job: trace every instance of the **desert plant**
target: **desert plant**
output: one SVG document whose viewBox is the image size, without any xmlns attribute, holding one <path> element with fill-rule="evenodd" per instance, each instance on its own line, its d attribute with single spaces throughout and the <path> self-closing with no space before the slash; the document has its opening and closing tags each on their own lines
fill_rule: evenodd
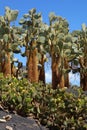
<svg viewBox="0 0 87 130">
<path fill-rule="evenodd" d="M 82 25 L 82 30 L 80 31 L 75 31 L 71 34 L 75 37 L 76 40 L 75 41 L 76 44 L 74 48 L 75 48 L 75 52 L 77 55 L 74 61 L 73 62 L 74 65 L 77 66 L 75 70 L 73 71 L 75 72 L 79 72 L 80 74 L 80 86 L 84 89 L 82 90 L 87 90 L 87 81 L 86 83 L 87 77 L 86 69 L 87 67 L 87 49 L 86 47 L 87 45 L 86 46 L 87 42 L 86 38 L 87 40 L 86 36 L 87 38 L 86 34 L 87 28 L 85 24 Z"/>
<path fill-rule="evenodd" d="M 50 128 L 63 129 L 63 130 L 78 129 L 76 130 L 82 129 L 86 130 L 87 126 L 86 123 L 87 125 L 87 97 L 86 93 L 81 89 L 83 88 L 72 87 L 68 89 L 65 88 L 53 90 L 51 85 L 49 84 L 48 83 L 45 87 L 42 83 L 34 83 L 32 84 L 26 79 L 19 80 L 15 78 L 3 78 L 2 74 L 1 76 L 0 74 L 0 103 L 3 107 L 4 109 L 8 109 L 11 111 L 15 111 L 19 114 L 23 116 L 26 116 L 33 115 L 33 117 L 38 119 L 39 120 L 41 124 L 45 125 Z"/>
<path fill-rule="evenodd" d="M 68 77 L 68 73 L 66 72 L 69 72 L 69 65 L 68 65 L 70 58 L 71 53 L 70 49 L 72 49 L 72 38 L 69 32 L 68 26 L 69 27 L 67 20 L 62 18 L 62 17 L 57 16 L 53 13 L 50 13 L 49 17 L 50 21 L 50 26 L 48 31 L 49 47 L 50 51 L 49 52 L 51 56 L 52 60 L 52 84 L 53 88 L 57 88 L 59 86 L 61 88 L 65 86 L 65 77 L 69 78 Z M 64 60 L 68 61 L 67 62 L 67 65 L 65 65 L 65 61 Z M 66 87 L 69 87 L 69 83 L 67 83 L 68 86 Z M 68 59 L 66 58 L 67 56 L 68 58 Z"/>
<path fill-rule="evenodd" d="M 37 40 L 36 40 L 38 36 L 40 28 L 41 19 L 41 15 L 40 13 L 36 13 L 36 8 L 35 10 L 34 8 L 30 10 L 29 13 L 24 15 L 23 19 L 21 19 L 19 23 L 23 26 L 22 27 L 25 31 L 25 44 L 24 42 L 25 50 L 25 55 L 27 58 L 27 62 L 26 66 L 28 71 L 28 78 L 30 82 L 38 82 L 38 59 L 37 54 L 38 56 Z"/>
<path fill-rule="evenodd" d="M 17 32 L 17 28 L 13 26 L 12 28 L 10 24 L 10 23 L 15 20 L 16 20 L 16 19 L 18 15 L 18 11 L 16 10 L 12 10 L 8 7 L 6 7 L 5 10 L 5 14 L 4 16 L 0 16 L 0 44 L 1 42 L 0 47 L 0 51 L 1 49 L 0 54 L 0 62 L 1 64 L 0 69 L 1 67 L 0 71 L 3 72 L 3 73 L 5 77 L 9 75 L 10 77 L 11 75 L 11 54 L 12 56 L 14 52 L 16 53 L 20 52 L 20 49 L 18 47 L 18 41 L 19 41 L 18 39 L 20 38 Z"/>
</svg>

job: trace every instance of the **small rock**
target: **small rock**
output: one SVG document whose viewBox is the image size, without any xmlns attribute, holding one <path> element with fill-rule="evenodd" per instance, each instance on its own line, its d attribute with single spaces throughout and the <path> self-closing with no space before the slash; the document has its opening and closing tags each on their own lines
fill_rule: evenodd
<svg viewBox="0 0 87 130">
<path fill-rule="evenodd" d="M 3 116 L 3 120 L 4 118 L 7 122 L 8 121 L 13 117 L 11 115 L 10 115 Z"/>
<path fill-rule="evenodd" d="M 7 121 L 4 119 L 0 119 L 0 123 L 3 123 Z"/>
<path fill-rule="evenodd" d="M 4 110 L 4 109 L 0 103 L 0 109 L 3 110 Z"/>
<path fill-rule="evenodd" d="M 6 129 L 8 130 L 12 130 L 14 129 L 10 126 L 6 126 Z"/>
</svg>

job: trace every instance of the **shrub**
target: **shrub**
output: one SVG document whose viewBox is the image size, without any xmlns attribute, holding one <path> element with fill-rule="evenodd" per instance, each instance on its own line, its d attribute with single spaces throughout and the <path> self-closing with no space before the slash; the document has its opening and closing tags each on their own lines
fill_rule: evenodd
<svg viewBox="0 0 87 130">
<path fill-rule="evenodd" d="M 38 119 L 42 125 L 45 125 L 51 129 L 55 127 L 56 129 L 69 130 L 86 130 L 87 126 L 87 98 L 86 94 L 84 94 L 83 90 L 79 87 L 73 87 L 69 89 L 59 89 L 53 90 L 50 84 L 49 84 L 45 86 L 41 83 L 36 83 L 32 84 L 30 83 L 25 79 L 19 80 L 13 77 L 14 78 L 3 78 L 3 76 L 0 76 L 0 101 L 3 107 L 8 109 L 11 111 L 15 111 L 23 116 L 28 116 L 32 113 L 34 117 Z"/>
</svg>

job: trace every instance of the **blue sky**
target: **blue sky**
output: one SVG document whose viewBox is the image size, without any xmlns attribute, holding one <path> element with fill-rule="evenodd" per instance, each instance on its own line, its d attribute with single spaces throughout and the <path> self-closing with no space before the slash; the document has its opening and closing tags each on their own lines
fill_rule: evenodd
<svg viewBox="0 0 87 130">
<path fill-rule="evenodd" d="M 44 20 L 47 24 L 49 20 L 48 17 L 49 13 L 51 12 L 55 12 L 56 14 L 65 18 L 68 20 L 70 27 L 71 32 L 73 30 L 79 29 L 81 28 L 81 24 L 83 23 L 87 23 L 87 0 L 42 0 L 44 1 L 40 0 L 0 0 L 0 15 L 4 14 L 4 7 L 7 6 L 8 6 L 13 9 L 18 9 L 19 11 L 18 21 L 22 16 L 22 15 L 28 12 L 28 10 L 33 9 L 31 8 L 36 8 L 37 10 L 37 12 L 42 12 L 43 20 L 43 22 Z"/>
<path fill-rule="evenodd" d="M 83 23 L 87 24 L 87 0 L 42 0 L 44 1 L 40 0 L 0 0 L 0 15 L 4 15 L 4 12 L 5 6 L 9 6 L 11 9 L 15 9 L 19 10 L 19 14 L 17 20 L 18 21 L 22 18 L 23 14 L 27 13 L 30 9 L 35 8 L 37 9 L 37 12 L 42 12 L 43 20 L 44 22 L 49 23 L 49 19 L 48 16 L 50 12 L 55 12 L 56 15 L 61 16 L 64 18 L 66 18 L 69 23 L 70 32 L 71 31 L 81 29 L 81 24 Z M 46 75 L 49 75 L 48 78 L 52 78 L 51 77 L 47 71 Z M 77 81 L 76 82 L 77 83 L 78 80 L 79 83 L 79 77 L 77 76 L 78 77 Z M 17 21 L 16 24 L 18 23 Z M 74 82 L 76 81 L 71 81 Z M 20 58 L 19 56 L 18 58 Z"/>
</svg>

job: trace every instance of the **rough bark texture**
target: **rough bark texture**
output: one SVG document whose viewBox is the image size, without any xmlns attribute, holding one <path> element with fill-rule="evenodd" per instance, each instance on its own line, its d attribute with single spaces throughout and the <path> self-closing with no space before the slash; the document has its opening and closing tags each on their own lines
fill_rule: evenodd
<svg viewBox="0 0 87 130">
<path fill-rule="evenodd" d="M 80 86 L 84 89 L 82 90 L 87 91 L 87 74 L 80 74 Z"/>
<path fill-rule="evenodd" d="M 64 78 L 64 74 L 62 74 L 60 78 L 59 88 L 64 88 L 65 86 L 65 81 L 64 83 L 65 79 Z"/>
<path fill-rule="evenodd" d="M 0 74 L 2 71 L 2 57 L 0 53 Z M 1 51 L 1 50 L 0 49 L 0 51 Z"/>
<path fill-rule="evenodd" d="M 60 58 L 59 57 L 55 57 L 55 54 L 53 54 L 52 57 L 52 85 L 53 89 L 56 89 L 58 86 L 60 81 L 60 77 L 59 68 L 58 70 L 60 62 Z"/>
<path fill-rule="evenodd" d="M 30 52 L 27 63 L 28 71 L 28 78 L 31 83 L 32 81 L 32 70 L 33 66 L 32 59 L 33 61 L 32 56 L 32 52 Z"/>
<path fill-rule="evenodd" d="M 87 73 L 85 69 L 87 68 L 87 52 L 86 52 L 84 57 L 79 59 L 80 65 L 80 70 L 83 70 L 81 71 L 80 72 L 80 85 L 83 89 L 85 92 L 87 89 Z"/>
<path fill-rule="evenodd" d="M 42 81 L 45 85 L 45 76 L 44 63 L 44 56 L 43 54 L 39 63 L 41 64 L 41 67 L 39 71 L 39 81 Z"/>
<path fill-rule="evenodd" d="M 5 59 L 4 64 L 2 70 L 3 68 L 3 73 L 5 77 L 10 77 L 11 75 L 11 69 L 10 56 L 10 52 L 7 52 L 7 59 Z"/>
<path fill-rule="evenodd" d="M 82 80 L 82 87 L 84 91 L 87 91 L 87 75 L 84 75 L 84 78 Z"/>
<path fill-rule="evenodd" d="M 33 75 L 33 80 L 34 82 L 38 82 L 38 59 L 37 54 L 37 50 L 36 48 L 33 52 L 33 61 L 32 59 L 33 63 L 33 69 L 32 67 Z"/>
<path fill-rule="evenodd" d="M 12 64 L 11 62 L 11 76 L 16 76 L 16 69 L 13 62 Z"/>
<path fill-rule="evenodd" d="M 38 82 L 38 63 L 37 52 L 37 48 L 35 48 L 29 52 L 28 63 L 28 78 L 30 82 Z M 32 43 L 32 46 L 35 47 L 35 44 L 37 43 Z"/>
<path fill-rule="evenodd" d="M 26 71 L 28 68 L 28 61 L 29 55 L 29 51 L 28 47 L 29 49 L 28 41 L 29 43 L 28 37 L 28 33 L 27 36 L 25 38 L 26 44 L 25 49 L 26 47 L 25 54 L 27 58 L 26 67 Z"/>
<path fill-rule="evenodd" d="M 69 74 L 67 72 L 65 75 L 65 87 L 69 88 Z M 67 69 L 69 68 L 69 66 L 67 58 L 65 58 L 64 61 L 64 68 Z"/>
<path fill-rule="evenodd" d="M 87 43 L 85 44 L 84 53 L 84 64 L 85 68 L 83 69 L 85 69 L 84 76 L 84 83 L 83 90 L 85 90 L 86 92 L 87 88 Z"/>
</svg>

